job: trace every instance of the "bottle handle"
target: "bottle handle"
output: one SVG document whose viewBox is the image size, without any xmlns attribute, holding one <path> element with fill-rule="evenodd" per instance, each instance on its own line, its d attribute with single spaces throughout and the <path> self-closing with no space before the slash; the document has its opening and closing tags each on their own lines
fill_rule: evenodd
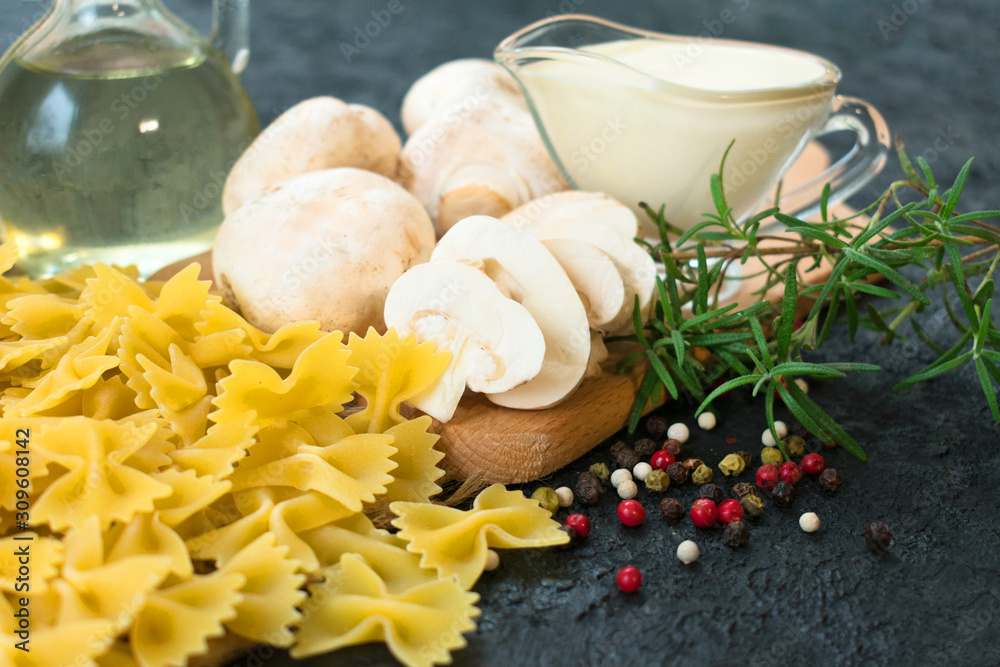
<svg viewBox="0 0 1000 667">
<path fill-rule="evenodd" d="M 820 214 L 820 202 L 825 184 L 830 183 L 829 205 L 840 203 L 856 192 L 878 174 L 885 165 L 890 148 L 890 136 L 888 127 L 880 113 L 871 104 L 859 99 L 837 95 L 834 99 L 831 114 L 822 128 L 808 139 L 813 139 L 824 134 L 840 131 L 853 131 L 856 135 L 856 143 L 846 154 L 814 178 L 788 193 L 782 193 L 778 204 L 782 211 L 801 219 L 810 219 Z"/>
<path fill-rule="evenodd" d="M 249 62 L 250 52 L 250 0 L 213 0 L 213 27 L 211 40 L 214 47 L 224 54 L 229 61 L 233 73 L 238 77 L 244 72 Z"/>
</svg>

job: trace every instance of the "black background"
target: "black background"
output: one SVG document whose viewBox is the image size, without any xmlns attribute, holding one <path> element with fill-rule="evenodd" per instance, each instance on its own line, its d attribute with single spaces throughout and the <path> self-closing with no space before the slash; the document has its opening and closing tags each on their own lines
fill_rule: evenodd
<svg viewBox="0 0 1000 667">
<path fill-rule="evenodd" d="M 824 496 L 812 479 L 803 480 L 792 508 L 769 507 L 746 548 L 734 552 L 721 542 L 721 529 L 697 530 L 685 519 L 672 524 L 657 514 L 658 497 L 640 490 L 648 521 L 638 529 L 626 529 L 617 520 L 612 496 L 587 511 L 595 527 L 588 541 L 573 551 L 502 552 L 502 568 L 479 581 L 482 615 L 466 649 L 455 654 L 455 665 L 799 665 L 803 664 L 1000 665 L 1000 493 L 1000 430 L 992 421 L 971 366 L 901 393 L 890 392 L 893 384 L 934 359 L 929 350 L 907 341 L 877 348 L 877 335 L 863 330 L 852 344 L 841 326 L 825 348 L 806 357 L 813 361 L 859 361 L 879 364 L 886 370 L 813 386 L 812 395 L 863 444 L 872 460 L 863 465 L 841 451 L 823 452 L 846 480 L 836 497 Z M 722 36 L 803 48 L 829 58 L 844 70 L 840 93 L 865 98 L 882 111 L 892 131 L 903 134 L 912 155 L 924 154 L 942 181 L 950 181 L 967 158 L 977 156 L 962 209 L 999 208 L 1000 136 L 1000 4 L 992 1 L 745 0 L 446 2 L 402 0 L 404 9 L 349 63 L 340 48 L 388 2 L 335 2 L 331 0 L 258 0 L 254 6 L 252 59 L 244 80 L 265 124 L 302 98 L 327 94 L 377 107 L 399 126 L 399 104 L 410 83 L 433 66 L 458 57 L 489 57 L 498 41 L 524 24 L 570 8 L 653 30 L 690 35 L 706 33 L 726 8 L 737 16 Z M 719 428 L 705 433 L 694 427 L 686 452 L 713 464 L 736 447 L 758 452 L 764 421 L 762 404 L 740 393 L 722 404 Z M 234 665 L 306 665 L 313 666 L 393 664 L 387 650 L 372 645 L 296 663 L 269 650 L 243 655 Z M 45 3 L 4 0 L 0 36 L 4 48 L 44 9 Z M 873 519 L 888 522 L 896 539 L 888 553 L 870 553 L 859 533 Z M 552 486 L 569 484 L 594 461 L 612 462 L 606 444 L 544 482 Z M 208 0 L 167 0 L 166 5 L 202 29 L 211 23 Z M 628 597 L 615 589 L 614 574 L 627 563 L 643 569 L 644 587 Z M 925 314 L 926 328 L 945 343 L 953 334 L 938 303 Z M 674 558 L 676 544 L 690 537 L 701 545 L 702 560 L 687 568 Z M 899 172 L 893 159 L 882 175 L 852 201 L 868 204 Z M 807 536 L 798 529 L 797 516 L 815 510 L 824 522 L 819 533 Z M 693 406 L 679 401 L 661 410 L 668 419 L 692 423 Z M 669 492 L 689 504 L 696 492 L 689 487 Z M 953 137 L 943 151 L 933 148 L 936 137 Z"/>
</svg>

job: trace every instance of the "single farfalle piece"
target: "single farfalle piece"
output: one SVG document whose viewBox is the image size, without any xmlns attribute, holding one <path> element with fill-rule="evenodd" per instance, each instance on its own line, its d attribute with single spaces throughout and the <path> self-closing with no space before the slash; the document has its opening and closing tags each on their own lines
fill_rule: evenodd
<svg viewBox="0 0 1000 667">
<path fill-rule="evenodd" d="M 236 616 L 225 623 L 229 630 L 243 637 L 275 646 L 288 647 L 294 642 L 294 636 L 289 626 L 296 625 L 302 615 L 298 610 L 307 595 L 301 589 L 306 579 L 305 575 L 296 574 L 298 563 L 288 558 L 289 548 L 277 544 L 273 533 L 265 533 L 234 556 L 220 571 L 241 574 L 246 581 L 239 591 L 242 598 L 235 606 Z"/>
<path fill-rule="evenodd" d="M 7 301 L 3 321 L 10 324 L 11 331 L 25 339 L 35 340 L 54 339 L 64 336 L 74 329 L 86 311 L 86 304 L 81 304 L 77 299 L 50 293 L 21 296 Z"/>
<path fill-rule="evenodd" d="M 102 331 L 109 327 L 114 319 L 128 317 L 131 306 L 136 306 L 148 312 L 155 311 L 155 301 L 137 281 L 121 271 L 102 263 L 95 263 L 93 267 L 94 277 L 86 280 L 86 286 L 80 296 L 80 301 L 89 305 L 85 317 L 92 322 L 96 331 Z"/>
<path fill-rule="evenodd" d="M 453 579 L 430 581 L 396 594 L 388 592 L 383 581 L 359 555 L 349 554 L 344 556 L 336 567 L 324 570 L 325 582 L 310 587 L 311 599 L 305 603 L 309 613 L 304 615 L 291 656 L 302 658 L 354 645 L 383 640 L 392 654 L 406 667 L 429 667 L 436 663 L 450 663 L 451 652 L 467 645 L 462 633 L 474 631 L 476 626 L 473 620 L 480 612 L 475 606 L 479 598 L 477 594 L 464 591 Z"/>
<path fill-rule="evenodd" d="M 235 419 L 252 410 L 255 414 L 255 423 L 261 427 L 293 417 L 297 412 L 330 404 L 341 406 L 349 401 L 354 388 L 353 380 L 357 369 L 349 365 L 350 353 L 341 341 L 341 332 L 333 332 L 306 348 L 298 358 L 287 378 L 283 378 L 270 366 L 257 361 L 235 360 L 229 365 L 232 374 L 218 383 L 219 395 L 213 402 L 218 409 L 209 416 L 214 422 L 221 423 Z"/>
<path fill-rule="evenodd" d="M 89 619 L 61 622 L 57 624 L 41 622 L 38 616 L 38 605 L 40 594 L 33 592 L 29 609 L 31 619 L 30 634 L 27 641 L 16 634 L 20 630 L 14 606 L 24 594 L 11 597 L 9 602 L 5 595 L 0 595 L 0 666 L 48 667 L 55 665 L 68 665 L 84 667 L 121 667 L 112 663 L 98 663 L 94 660 L 104 654 L 115 641 L 116 633 L 122 630 L 116 621 L 108 619 Z"/>
<path fill-rule="evenodd" d="M 115 523 L 104 536 L 109 562 L 121 561 L 134 556 L 167 556 L 170 560 L 170 573 L 181 579 L 188 579 L 193 573 L 193 566 L 183 539 L 171 528 L 162 523 L 158 513 L 142 513 L 127 523 Z"/>
<path fill-rule="evenodd" d="M 428 431 L 433 421 L 427 415 L 398 424 L 387 430 L 385 435 L 392 437 L 392 445 L 398 450 L 390 458 L 399 466 L 391 472 L 393 478 L 386 488 L 386 493 L 377 500 L 381 503 L 386 504 L 396 501 L 419 502 L 427 502 L 443 489 L 436 483 L 446 472 L 436 465 L 444 458 L 445 454 L 434 447 L 440 436 Z"/>
<path fill-rule="evenodd" d="M 143 376 L 150 389 L 149 394 L 161 412 L 185 443 L 192 443 L 205 434 L 213 396 L 208 394 L 209 388 L 202 370 L 177 344 L 171 344 L 168 349 L 169 355 L 169 362 L 163 366 L 141 354 L 136 359 L 144 371 Z"/>
<path fill-rule="evenodd" d="M 33 440 L 34 449 L 66 471 L 49 484 L 36 501 L 32 510 L 33 519 L 48 524 L 53 530 L 62 531 L 69 527 L 78 527 L 90 517 L 97 517 L 102 528 L 107 528 L 114 520 L 129 522 L 137 513 L 152 511 L 154 500 L 171 495 L 171 487 L 126 464 L 126 460 L 145 446 L 159 429 L 156 423 L 149 423 L 141 427 L 133 424 L 93 420 L 82 417 L 70 417 L 42 427 Z"/>
<path fill-rule="evenodd" d="M 132 390 L 128 388 L 121 374 L 116 374 L 107 379 L 101 378 L 94 385 L 83 392 L 81 398 L 81 412 L 83 416 L 101 420 L 106 419 L 117 420 L 136 413 L 140 410 L 135 403 L 136 395 Z"/>
<path fill-rule="evenodd" d="M 227 480 L 217 478 L 211 475 L 199 476 L 192 470 L 181 471 L 174 469 L 168 469 L 153 475 L 157 480 L 169 484 L 173 490 L 170 495 L 157 500 L 154 505 L 156 513 L 165 525 L 175 528 L 183 524 L 196 514 L 214 503 L 231 490 L 231 483 Z"/>
<path fill-rule="evenodd" d="M 159 291 L 153 312 L 155 316 L 178 332 L 185 340 L 192 341 L 200 335 L 197 326 L 203 319 L 203 312 L 211 304 L 221 303 L 221 296 L 210 294 L 211 281 L 199 280 L 200 264 L 192 263 L 174 275 L 163 284 Z"/>
<path fill-rule="evenodd" d="M 68 339 L 64 336 L 40 340 L 21 339 L 0 342 L 0 372 L 6 374 L 22 368 L 26 364 L 42 356 L 47 352 L 60 346 Z M 28 373 L 34 375 L 32 371 Z"/>
<path fill-rule="evenodd" d="M 207 575 L 199 576 L 150 593 L 136 616 L 129 638 L 133 653 L 139 663 L 145 667 L 169 667 L 186 664 L 189 657 L 206 653 L 209 639 L 225 633 L 224 623 L 236 617 L 236 607 L 243 599 L 239 591 L 246 582 L 245 576 L 239 573 L 217 571 Z"/>
<path fill-rule="evenodd" d="M 212 475 L 224 478 L 233 473 L 235 464 L 245 457 L 248 450 L 256 441 L 255 436 L 260 428 L 254 423 L 255 415 L 249 410 L 241 416 L 220 424 L 212 425 L 205 435 L 189 445 L 182 445 L 168 454 L 172 461 L 183 470 L 191 470 L 201 476 Z"/>
<path fill-rule="evenodd" d="M 422 503 L 394 502 L 389 507 L 397 517 L 391 523 L 399 529 L 398 537 L 408 542 L 407 550 L 421 555 L 421 566 L 436 569 L 440 577 L 456 576 L 466 590 L 472 587 L 485 569 L 489 548 L 533 548 L 567 544 L 569 537 L 553 519 L 550 512 L 540 507 L 536 500 L 528 499 L 520 491 L 507 491 L 501 484 L 494 484 L 480 493 L 475 500 L 471 509 L 465 511 L 449 507 Z"/>
<path fill-rule="evenodd" d="M 364 337 L 351 333 L 347 347 L 351 350 L 350 364 L 360 369 L 354 380 L 358 383 L 357 393 L 363 397 L 366 403 L 363 410 L 350 416 L 348 421 L 356 432 L 383 433 L 391 427 L 406 421 L 400 412 L 400 404 L 432 387 L 441 377 L 452 358 L 447 352 L 439 352 L 431 342 L 419 343 L 413 332 L 401 337 L 393 328 L 381 337 L 372 327 Z"/>
</svg>

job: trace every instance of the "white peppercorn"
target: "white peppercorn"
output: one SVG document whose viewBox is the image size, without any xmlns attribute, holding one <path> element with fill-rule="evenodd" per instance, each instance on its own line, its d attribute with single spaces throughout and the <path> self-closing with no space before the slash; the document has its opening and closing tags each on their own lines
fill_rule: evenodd
<svg viewBox="0 0 1000 667">
<path fill-rule="evenodd" d="M 634 498 L 638 490 L 636 483 L 630 479 L 620 482 L 617 488 L 618 494 L 623 500 Z"/>
<path fill-rule="evenodd" d="M 712 412 L 704 412 L 698 416 L 697 420 L 698 426 L 704 430 L 710 430 L 714 429 L 717 423 L 717 418 Z"/>
<path fill-rule="evenodd" d="M 559 502 L 559 506 L 563 508 L 568 507 L 574 502 L 574 495 L 572 490 L 569 487 L 563 486 L 555 490 Z"/>
<path fill-rule="evenodd" d="M 624 481 L 628 481 L 632 479 L 632 475 L 630 471 L 623 468 L 619 468 L 612 473 L 610 479 L 612 486 L 616 488 Z"/>
<path fill-rule="evenodd" d="M 678 545 L 677 552 L 677 556 L 680 561 L 685 564 L 691 564 L 699 558 L 700 552 L 696 543 L 690 540 L 685 540 Z"/>
<path fill-rule="evenodd" d="M 812 533 L 817 531 L 820 526 L 820 520 L 816 513 L 812 512 L 807 512 L 802 515 L 799 520 L 800 529 L 807 533 Z"/>
<path fill-rule="evenodd" d="M 646 462 L 640 462 L 633 467 L 632 474 L 636 480 L 644 482 L 649 473 L 652 471 L 652 466 Z"/>
<path fill-rule="evenodd" d="M 682 444 L 686 442 L 689 438 L 690 434 L 688 427 L 682 423 L 674 423 L 667 429 L 667 437 L 678 441 Z"/>
</svg>

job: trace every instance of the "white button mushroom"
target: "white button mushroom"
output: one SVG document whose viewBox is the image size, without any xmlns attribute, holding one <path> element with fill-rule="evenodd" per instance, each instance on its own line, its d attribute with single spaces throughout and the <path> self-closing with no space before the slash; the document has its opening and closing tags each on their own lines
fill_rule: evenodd
<svg viewBox="0 0 1000 667">
<path fill-rule="evenodd" d="M 475 392 L 503 392 L 523 384 L 537 376 L 544 362 L 546 346 L 543 334 L 530 313 L 525 307 L 506 297 L 489 277 L 474 267 L 454 261 L 439 260 L 414 267 L 394 283 L 385 300 L 385 323 L 403 335 L 413 331 L 421 342 L 431 340 L 452 354 L 452 359 L 441 380 L 427 391 L 409 400 L 411 404 L 440 421 L 447 422 L 452 416 L 467 386 Z"/>
<path fill-rule="evenodd" d="M 218 231 L 212 256 L 215 281 L 229 304 L 256 326 L 270 333 L 293 321 L 317 320 L 323 329 L 365 333 L 369 327 L 383 329 L 383 305 L 390 285 L 411 266 L 427 261 L 434 243 L 433 226 L 419 202 L 393 181 L 372 172 L 351 168 L 341 168 L 306 173 L 279 183 L 255 197 L 226 218 Z"/>
<path fill-rule="evenodd" d="M 683 444 L 689 439 L 690 432 L 688 428 L 685 424 L 679 422 L 671 425 L 669 427 L 666 434 L 668 439 L 673 439 Z"/>
<path fill-rule="evenodd" d="M 598 331 L 610 331 L 620 329 L 631 319 L 634 293 L 626 285 L 619 268 L 610 256 L 588 243 L 574 239 L 550 239 L 542 242 L 545 247 L 557 260 L 578 293 L 586 309 L 589 327 Z"/>
<path fill-rule="evenodd" d="M 520 230 L 488 216 L 472 216 L 459 222 L 440 240 L 431 257 L 432 264 L 443 259 L 469 263 L 481 269 L 510 297 L 525 307 L 531 314 L 545 338 L 545 356 L 541 370 L 535 378 L 507 391 L 487 393 L 487 398 L 498 405 L 523 409 L 538 409 L 552 406 L 566 398 L 580 383 L 586 370 L 591 348 L 591 340 L 585 310 L 572 284 L 558 263 L 539 241 Z"/>
<path fill-rule="evenodd" d="M 818 531 L 820 524 L 820 520 L 817 514 L 813 512 L 808 512 L 801 515 L 799 522 L 800 528 L 807 533 L 812 533 Z"/>
<path fill-rule="evenodd" d="M 630 471 L 624 468 L 619 468 L 612 473 L 610 477 L 610 481 L 613 487 L 617 488 L 623 481 L 632 480 L 632 475 Z"/>
<path fill-rule="evenodd" d="M 676 553 L 679 560 L 686 565 L 693 563 L 699 558 L 700 552 L 696 543 L 690 540 L 685 540 L 678 545 Z"/>
</svg>

